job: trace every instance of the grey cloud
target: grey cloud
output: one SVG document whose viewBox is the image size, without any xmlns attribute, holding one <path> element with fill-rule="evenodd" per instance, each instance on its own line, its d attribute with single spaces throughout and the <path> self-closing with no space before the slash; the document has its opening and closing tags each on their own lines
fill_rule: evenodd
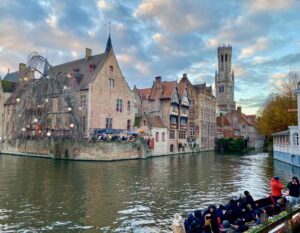
<svg viewBox="0 0 300 233">
<path fill-rule="evenodd" d="M 300 52 L 298 53 L 294 53 L 288 54 L 279 58 L 274 59 L 270 61 L 267 61 L 263 63 L 261 63 L 261 65 L 266 66 L 288 66 L 300 64 Z"/>
</svg>

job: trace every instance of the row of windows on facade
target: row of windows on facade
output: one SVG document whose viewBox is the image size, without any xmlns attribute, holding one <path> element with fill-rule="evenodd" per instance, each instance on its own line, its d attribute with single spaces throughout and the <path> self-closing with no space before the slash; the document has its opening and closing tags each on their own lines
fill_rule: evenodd
<svg viewBox="0 0 300 233">
<path fill-rule="evenodd" d="M 186 139 L 186 130 L 179 130 L 178 138 L 181 139 Z M 170 130 L 169 139 L 176 139 L 176 131 L 173 129 Z"/>
<path fill-rule="evenodd" d="M 177 105 L 176 104 L 172 104 L 171 109 L 172 112 L 178 113 L 178 109 L 179 109 Z M 181 111 L 183 114 L 187 114 L 189 109 L 187 106 L 181 106 Z"/>
<path fill-rule="evenodd" d="M 177 121 L 178 117 L 176 116 L 170 116 L 170 124 L 175 125 L 177 125 Z M 187 125 L 188 118 L 186 117 L 181 117 L 180 120 L 180 125 L 184 125 L 183 126 Z"/>
<path fill-rule="evenodd" d="M 123 110 L 123 100 L 121 99 L 117 99 L 116 102 L 116 111 L 118 112 L 122 112 Z M 130 112 L 131 105 L 130 101 L 127 101 L 127 112 Z"/>
<path fill-rule="evenodd" d="M 112 129 L 113 127 L 113 119 L 111 118 L 106 118 L 105 127 L 105 128 Z M 131 120 L 127 120 L 127 129 L 129 132 L 132 128 L 132 124 Z"/>
</svg>

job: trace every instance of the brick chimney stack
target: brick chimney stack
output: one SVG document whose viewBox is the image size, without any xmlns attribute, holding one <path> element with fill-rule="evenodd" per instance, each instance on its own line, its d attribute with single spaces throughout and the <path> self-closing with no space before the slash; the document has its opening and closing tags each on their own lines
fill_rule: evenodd
<svg viewBox="0 0 300 233">
<path fill-rule="evenodd" d="M 240 105 L 238 108 L 237 106 L 237 112 L 239 116 L 243 113 L 242 112 Z"/>
<path fill-rule="evenodd" d="M 161 76 L 157 76 L 156 78 L 155 76 L 155 82 L 158 84 L 162 83 L 161 82 Z"/>
<path fill-rule="evenodd" d="M 85 51 L 85 60 L 88 60 L 92 55 L 92 50 L 90 48 L 86 48 Z"/>
</svg>

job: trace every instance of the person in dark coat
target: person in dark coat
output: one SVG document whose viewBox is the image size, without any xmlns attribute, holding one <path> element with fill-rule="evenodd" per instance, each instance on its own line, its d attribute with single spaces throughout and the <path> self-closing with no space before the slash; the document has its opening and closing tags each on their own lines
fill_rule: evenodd
<svg viewBox="0 0 300 233">
<path fill-rule="evenodd" d="M 204 220 L 203 219 L 201 210 L 195 210 L 194 212 L 190 214 L 186 220 L 185 219 L 184 226 L 187 233 L 190 228 L 190 226 L 193 222 L 194 223 L 191 229 L 197 229 L 195 228 L 200 229 L 202 228 L 204 224 Z M 195 226 L 198 225 L 198 227 Z"/>
<path fill-rule="evenodd" d="M 297 177 L 293 176 L 292 179 L 292 181 L 288 183 L 287 187 L 289 191 L 288 190 L 288 194 L 287 198 L 291 204 L 293 206 L 297 204 L 298 204 L 299 200 L 300 192 L 300 186 L 299 181 Z"/>
<path fill-rule="evenodd" d="M 216 211 L 217 216 L 219 217 L 221 222 L 223 222 L 224 218 L 224 214 L 226 211 L 225 207 L 223 205 L 219 205 L 219 207 Z"/>
<path fill-rule="evenodd" d="M 234 223 L 236 220 L 238 216 L 238 207 L 236 203 L 232 198 L 229 203 L 225 206 L 226 210 L 226 212 L 224 216 L 224 219 L 229 221 L 230 223 Z"/>
<path fill-rule="evenodd" d="M 250 191 L 244 191 L 245 199 L 245 203 L 246 205 L 250 204 L 252 209 L 256 209 L 257 207 L 255 203 L 253 198 L 249 192 Z"/>
<path fill-rule="evenodd" d="M 216 210 L 216 206 L 212 205 L 211 204 L 208 208 L 208 214 L 205 215 L 205 219 L 208 215 L 209 216 L 211 227 L 212 232 L 215 233 L 219 233 L 220 225 L 221 222 L 219 217 L 217 215 Z"/>
<path fill-rule="evenodd" d="M 237 233 L 242 233 L 248 230 L 249 228 L 249 226 L 245 224 L 245 222 L 241 219 L 237 219 L 235 223 L 236 224 L 231 224 L 231 227 L 236 230 L 234 231 Z"/>
</svg>

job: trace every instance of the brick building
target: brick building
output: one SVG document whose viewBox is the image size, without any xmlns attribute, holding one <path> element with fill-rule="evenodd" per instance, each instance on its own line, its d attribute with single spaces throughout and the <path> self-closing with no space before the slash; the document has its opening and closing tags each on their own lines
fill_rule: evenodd
<svg viewBox="0 0 300 233">
<path fill-rule="evenodd" d="M 40 104 L 28 107 L 30 111 L 35 113 L 30 119 L 26 118 L 19 120 L 24 116 L 16 116 L 15 111 L 9 111 L 12 109 L 18 109 L 18 103 L 25 97 L 20 94 L 25 92 L 14 92 L 6 102 L 7 113 L 4 120 L 8 124 L 15 124 L 10 120 L 18 118 L 18 123 L 23 121 L 22 130 L 32 129 L 33 123 L 35 123 L 35 127 L 39 122 L 41 125 L 39 131 L 34 133 L 44 134 L 50 131 L 54 134 L 61 132 L 68 132 L 73 130 L 82 131 L 85 136 L 89 138 L 93 136 L 95 129 L 106 129 L 131 130 L 133 126 L 135 113 L 134 108 L 134 96 L 123 76 L 114 52 L 110 36 L 107 42 L 105 53 L 93 55 L 91 49 L 86 49 L 85 57 L 81 59 L 50 67 L 44 70 L 44 75 L 51 78 L 51 76 L 62 77 L 62 80 L 67 79 L 62 89 L 55 90 L 50 93 L 45 93 L 40 96 Z M 25 65 L 20 65 L 17 86 L 20 88 L 23 84 L 23 89 L 26 90 L 30 87 L 29 83 L 38 82 L 35 78 L 30 76 Z M 12 132 L 15 130 L 9 130 L 5 137 L 9 139 L 13 137 Z M 65 95 L 63 98 L 64 93 L 69 93 L 67 97 L 72 99 L 68 101 Z M 42 116 L 46 111 L 47 119 L 42 119 Z M 39 101 L 33 101 L 34 105 Z"/>
<path fill-rule="evenodd" d="M 190 103 L 189 114 L 189 133 L 188 138 L 191 145 L 195 143 L 197 147 L 201 150 L 214 150 L 216 133 L 216 99 L 212 92 L 212 87 L 206 86 L 206 83 L 193 85 L 189 80 L 186 74 L 183 74 L 183 76 L 179 83 L 179 87 L 184 86 L 187 90 L 189 98 Z"/>
<path fill-rule="evenodd" d="M 212 88 L 211 86 L 207 87 L 205 82 L 204 84 L 202 84 L 194 85 L 195 89 L 197 90 L 199 102 L 198 101 L 199 110 L 200 132 L 199 139 L 200 137 L 200 146 L 201 150 L 214 150 L 215 145 L 216 129 L 216 99 L 212 92 Z"/>
<path fill-rule="evenodd" d="M 157 116 L 161 118 L 163 123 L 168 129 L 168 153 L 186 152 L 190 150 L 187 139 L 188 127 L 188 115 L 190 105 L 186 88 L 179 87 L 176 81 L 162 81 L 160 76 L 156 77 L 151 88 L 141 89 L 136 89 L 135 92 L 138 97 L 141 101 L 141 107 L 140 107 L 142 115 Z"/>
</svg>

